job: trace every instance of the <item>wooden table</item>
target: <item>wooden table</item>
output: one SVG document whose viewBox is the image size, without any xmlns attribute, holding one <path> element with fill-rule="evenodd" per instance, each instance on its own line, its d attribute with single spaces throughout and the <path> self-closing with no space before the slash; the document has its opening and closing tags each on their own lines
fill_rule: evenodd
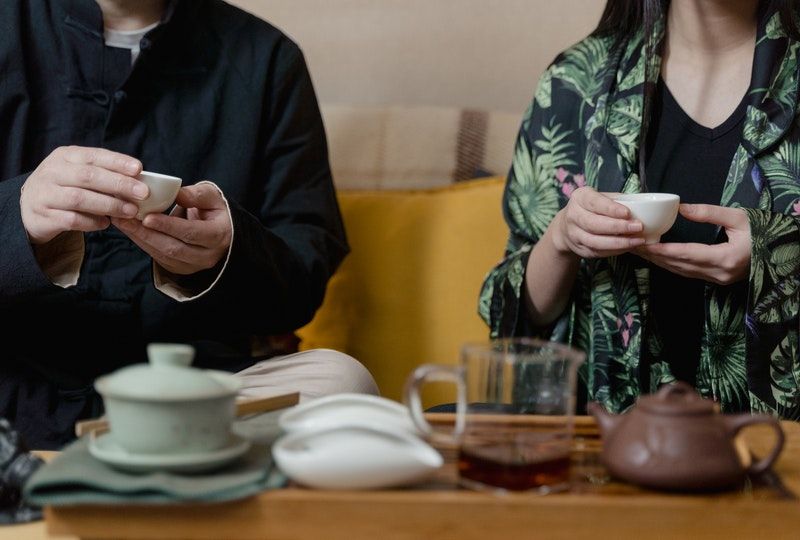
<svg viewBox="0 0 800 540">
<path fill-rule="evenodd" d="M 450 466 L 430 484 L 413 489 L 358 492 L 328 492 L 291 488 L 273 491 L 236 503 L 158 507 L 64 507 L 46 509 L 48 531 L 53 534 L 92 538 L 148 539 L 157 538 L 177 539 L 266 538 L 288 539 L 427 538 L 455 539 L 532 538 L 572 539 L 624 538 L 765 538 L 772 540 L 800 537 L 800 501 L 782 499 L 780 490 L 764 485 L 723 494 L 707 495 L 673 495 L 642 490 L 612 481 L 599 486 L 580 481 L 570 493 L 542 496 L 518 494 L 499 496 L 456 489 L 453 484 L 454 469 Z M 800 496 L 800 424 L 783 422 L 788 441 L 775 470 L 788 489 Z M 747 444 L 756 454 L 763 455 L 772 444 L 771 430 L 755 427 L 743 433 Z M 590 422 L 584 418 L 582 432 L 588 445 L 592 446 Z"/>
</svg>

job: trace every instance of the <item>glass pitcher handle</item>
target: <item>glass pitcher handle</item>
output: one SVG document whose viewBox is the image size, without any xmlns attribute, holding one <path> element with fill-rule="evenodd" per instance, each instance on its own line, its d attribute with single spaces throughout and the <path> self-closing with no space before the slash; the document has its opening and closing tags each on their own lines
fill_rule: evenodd
<svg viewBox="0 0 800 540">
<path fill-rule="evenodd" d="M 747 471 L 748 474 L 755 475 L 761 474 L 771 467 L 778 457 L 784 445 L 785 440 L 785 436 L 778 420 L 772 416 L 766 415 L 755 415 L 743 414 L 745 415 L 727 416 L 723 416 L 726 425 L 729 433 L 733 439 L 741 429 L 748 426 L 758 424 L 766 424 L 774 429 L 776 436 L 776 443 L 769 455 L 751 464 Z"/>
<path fill-rule="evenodd" d="M 457 366 L 449 366 L 433 364 L 425 364 L 415 369 L 407 380 L 404 391 L 404 400 L 409 409 L 413 422 L 420 431 L 434 441 L 439 441 L 446 444 L 458 444 L 465 427 L 466 401 L 466 386 L 463 367 Z M 451 433 L 444 433 L 436 432 L 424 416 L 420 394 L 420 389 L 424 383 L 430 381 L 451 381 L 455 383 L 457 388 L 456 417 L 454 429 Z"/>
</svg>

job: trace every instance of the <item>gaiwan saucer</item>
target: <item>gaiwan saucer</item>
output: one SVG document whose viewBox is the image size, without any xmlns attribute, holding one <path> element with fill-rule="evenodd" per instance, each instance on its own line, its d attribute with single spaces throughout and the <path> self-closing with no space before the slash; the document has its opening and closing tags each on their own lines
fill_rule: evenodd
<svg viewBox="0 0 800 540">
<path fill-rule="evenodd" d="M 97 459 L 115 468 L 128 472 L 142 473 L 160 471 L 180 473 L 197 473 L 219 468 L 235 460 L 248 451 L 251 445 L 249 441 L 232 436 L 228 444 L 223 448 L 210 452 L 186 454 L 137 454 L 129 452 L 119 445 L 109 432 L 95 437 L 93 432 L 90 438 L 88 448 L 91 455 Z"/>
</svg>

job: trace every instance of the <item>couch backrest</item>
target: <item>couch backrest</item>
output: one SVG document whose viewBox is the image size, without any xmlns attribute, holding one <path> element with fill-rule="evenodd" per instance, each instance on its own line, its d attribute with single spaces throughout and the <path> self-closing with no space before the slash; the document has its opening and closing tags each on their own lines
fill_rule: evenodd
<svg viewBox="0 0 800 540">
<path fill-rule="evenodd" d="M 468 182 L 438 189 L 414 191 L 409 190 L 340 192 L 339 199 L 352 251 L 330 282 L 324 303 L 311 324 L 299 331 L 302 349 L 331 348 L 346 352 L 361 360 L 374 375 L 384 396 L 399 400 L 404 382 L 415 366 L 424 363 L 456 364 L 461 346 L 466 342 L 487 340 L 488 329 L 477 313 L 479 292 L 485 275 L 501 259 L 507 234 L 500 210 L 504 178 Z M 423 395 L 428 405 L 453 400 L 452 388 L 439 387 Z"/>
<path fill-rule="evenodd" d="M 503 175 L 507 173 L 520 121 L 519 115 L 499 112 L 477 111 L 443 107 L 375 106 L 323 105 L 331 153 L 331 162 L 337 187 L 341 189 L 413 189 L 439 187 L 480 176 Z"/>
</svg>

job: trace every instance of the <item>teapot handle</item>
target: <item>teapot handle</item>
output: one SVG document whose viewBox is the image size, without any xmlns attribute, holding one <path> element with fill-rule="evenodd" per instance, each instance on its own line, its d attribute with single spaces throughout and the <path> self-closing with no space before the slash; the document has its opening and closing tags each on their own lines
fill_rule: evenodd
<svg viewBox="0 0 800 540">
<path fill-rule="evenodd" d="M 724 422 L 728 430 L 730 437 L 734 438 L 740 430 L 747 426 L 758 424 L 766 424 L 772 427 L 776 435 L 776 442 L 774 447 L 767 457 L 759 460 L 751 464 L 747 471 L 748 474 L 755 475 L 761 474 L 770 468 L 776 460 L 784 446 L 785 436 L 778 420 L 772 416 L 764 415 L 755 415 L 743 414 L 745 415 L 727 416 L 722 416 Z"/>
</svg>

